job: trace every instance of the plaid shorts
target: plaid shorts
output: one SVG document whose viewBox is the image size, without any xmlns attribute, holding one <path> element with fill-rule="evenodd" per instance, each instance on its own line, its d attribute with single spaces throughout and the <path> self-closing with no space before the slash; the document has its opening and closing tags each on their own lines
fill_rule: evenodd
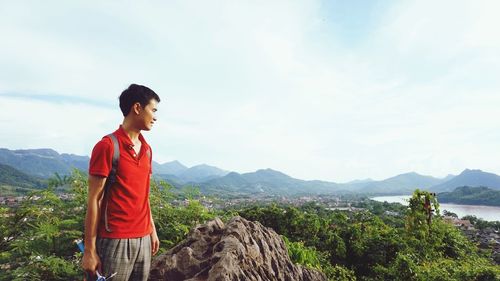
<svg viewBox="0 0 500 281">
<path fill-rule="evenodd" d="M 96 242 L 97 251 L 101 260 L 101 275 L 107 277 L 116 272 L 118 274 L 110 280 L 116 281 L 141 280 L 145 281 L 148 279 L 151 263 L 151 243 L 150 234 L 141 238 L 127 239 L 98 238 Z"/>
</svg>

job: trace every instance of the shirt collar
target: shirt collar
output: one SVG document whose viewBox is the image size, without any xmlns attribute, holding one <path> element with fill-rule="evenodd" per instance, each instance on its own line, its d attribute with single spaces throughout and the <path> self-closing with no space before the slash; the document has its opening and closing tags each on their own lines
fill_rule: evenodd
<svg viewBox="0 0 500 281">
<path fill-rule="evenodd" d="M 133 143 L 130 138 L 129 136 L 123 128 L 123 127 L 121 124 L 118 129 L 114 132 L 115 134 L 116 135 L 122 139 L 122 141 L 123 141 L 130 145 L 133 145 Z M 147 143 L 142 134 L 140 132 L 139 135 L 139 139 L 143 144 L 147 144 Z"/>
</svg>

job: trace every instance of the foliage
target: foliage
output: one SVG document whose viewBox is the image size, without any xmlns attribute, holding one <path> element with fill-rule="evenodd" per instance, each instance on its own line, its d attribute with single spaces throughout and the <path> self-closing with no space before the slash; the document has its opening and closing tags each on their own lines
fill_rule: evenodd
<svg viewBox="0 0 500 281">
<path fill-rule="evenodd" d="M 80 276 L 79 259 L 75 252 L 74 240 L 83 236 L 83 219 L 85 211 L 81 202 L 86 195 L 82 193 L 82 186 L 86 186 L 85 177 L 81 172 L 74 170 L 72 177 L 72 188 L 74 200 L 62 200 L 54 191 L 55 186 L 51 185 L 46 189 L 29 193 L 19 206 L 12 209 L 2 209 L 0 220 L 0 235 L 4 238 L 0 242 L 0 262 L 5 270 L 0 275 L 0 280 L 74 280 Z"/>
<path fill-rule="evenodd" d="M 486 221 L 473 215 L 468 215 L 461 218 L 464 220 L 468 220 L 473 224 L 475 228 L 482 229 L 480 230 L 487 228 L 491 228 L 497 231 L 500 231 L 500 221 Z"/>
<path fill-rule="evenodd" d="M 58 173 L 56 172 L 52 178 L 49 178 L 48 183 L 49 186 L 58 187 L 62 187 L 70 184 L 72 179 L 71 175 L 62 175 L 62 176 Z"/>
<path fill-rule="evenodd" d="M 75 169 L 70 177 L 56 176 L 49 180 L 49 188 L 30 193 L 20 205 L 14 208 L 0 208 L 0 236 L 7 238 L 0 240 L 0 280 L 79 280 L 83 274 L 80 268 L 81 255 L 74 244 L 74 240 L 83 238 L 83 229 L 88 189 L 87 175 Z M 157 231 L 162 243 L 160 251 L 164 251 L 182 240 L 193 226 L 215 217 L 215 213 L 207 210 L 196 198 L 200 194 L 194 189 L 186 189 L 187 193 L 174 195 L 172 188 L 168 183 L 152 181 L 150 201 Z M 55 192 L 60 185 L 69 185 L 70 195 L 64 200 Z M 174 201 L 180 205 L 173 205 Z M 190 198 L 183 200 L 179 198 Z"/>
<path fill-rule="evenodd" d="M 0 194 L 3 196 L 10 196 L 15 197 L 20 196 L 24 196 L 30 192 L 34 191 L 36 189 L 32 188 L 28 188 L 15 186 L 0 184 Z"/>
<path fill-rule="evenodd" d="M 430 234 L 433 213 L 439 216 L 439 204 L 436 197 L 434 193 L 423 191 L 416 189 L 412 196 L 409 200 L 409 204 L 406 217 L 406 229 L 414 234 L 416 238 L 421 239 L 427 238 Z"/>
<path fill-rule="evenodd" d="M 299 241 L 300 242 L 292 242 L 284 236 L 281 236 L 285 243 L 288 250 L 288 253 L 290 257 L 294 262 L 305 266 L 310 268 L 321 269 L 322 267 L 322 262 L 324 259 L 324 254 L 317 252 L 315 248 L 311 247 L 306 247 L 303 242 Z"/>
<path fill-rule="evenodd" d="M 456 213 L 446 210 L 443 211 L 443 216 L 452 217 L 454 218 L 458 218 L 458 215 Z"/>
<path fill-rule="evenodd" d="M 162 252 L 176 244 L 186 237 L 191 228 L 198 224 L 214 218 L 216 214 L 209 211 L 201 204 L 199 200 L 193 198 L 199 195 L 199 192 L 192 188 L 186 189 L 187 193 L 177 197 L 170 191 L 174 188 L 170 184 L 165 181 L 152 181 L 151 185 L 150 202 L 157 232 L 159 237 Z M 188 199 L 181 200 L 182 204 L 177 206 L 172 205 L 175 200 L 183 197 Z"/>
<path fill-rule="evenodd" d="M 415 199 L 410 202 L 408 211 L 392 205 L 367 201 L 362 202 L 367 209 L 379 209 L 378 216 L 369 211 L 350 212 L 336 211 L 329 211 L 322 207 L 307 205 L 299 208 L 290 206 L 281 206 L 274 204 L 267 206 L 249 207 L 238 210 L 240 215 L 251 220 L 257 220 L 288 238 L 287 244 L 290 248 L 292 260 L 297 263 L 319 268 L 326 273 L 332 267 L 340 267 L 353 273 L 357 280 L 498 280 L 500 271 L 483 253 L 458 230 L 437 216 L 428 222 L 427 209 L 423 208 L 427 197 L 436 211 L 439 205 L 426 192 L 416 191 Z M 405 216 L 386 215 L 386 211 L 401 212 L 406 211 Z M 325 256 L 329 264 L 325 264 Z"/>
<path fill-rule="evenodd" d="M 331 265 L 329 262 L 328 254 L 324 252 L 319 252 L 313 247 L 306 247 L 302 241 L 296 242 L 291 242 L 286 236 L 282 236 L 288 250 L 288 253 L 291 259 L 294 263 L 302 265 L 309 268 L 316 269 L 322 271 L 326 275 L 329 280 L 342 281 L 355 281 L 356 279 L 354 272 L 340 265 Z"/>
</svg>

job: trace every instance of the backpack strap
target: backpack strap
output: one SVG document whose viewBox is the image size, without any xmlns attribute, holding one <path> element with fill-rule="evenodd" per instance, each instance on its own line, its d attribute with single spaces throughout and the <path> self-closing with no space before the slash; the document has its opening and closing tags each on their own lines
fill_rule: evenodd
<svg viewBox="0 0 500 281">
<path fill-rule="evenodd" d="M 108 198 L 107 196 L 111 187 L 116 181 L 117 170 L 120 154 L 120 150 L 118 141 L 116 137 L 113 133 L 110 134 L 106 136 L 112 140 L 113 144 L 113 150 L 112 167 L 110 172 L 106 180 L 104 188 L 105 207 L 104 214 L 104 220 L 105 228 L 107 232 L 112 232 L 108 225 L 108 214 L 107 210 L 108 204 Z"/>
<path fill-rule="evenodd" d="M 116 182 L 116 178 L 118 163 L 120 156 L 120 152 L 118 140 L 114 134 L 108 134 L 110 135 L 106 135 L 112 140 L 113 144 L 113 150 L 112 167 L 110 172 L 107 178 L 105 186 L 106 190 L 108 190 L 112 184 Z"/>
</svg>

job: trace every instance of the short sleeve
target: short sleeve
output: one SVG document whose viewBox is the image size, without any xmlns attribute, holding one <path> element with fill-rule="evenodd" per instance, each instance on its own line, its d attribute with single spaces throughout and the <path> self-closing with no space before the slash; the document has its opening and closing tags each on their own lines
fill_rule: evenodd
<svg viewBox="0 0 500 281">
<path fill-rule="evenodd" d="M 113 150 L 114 150 L 112 142 L 109 137 L 105 137 L 95 145 L 93 149 L 89 164 L 89 175 L 107 177 L 111 171 L 112 165 Z"/>
</svg>

